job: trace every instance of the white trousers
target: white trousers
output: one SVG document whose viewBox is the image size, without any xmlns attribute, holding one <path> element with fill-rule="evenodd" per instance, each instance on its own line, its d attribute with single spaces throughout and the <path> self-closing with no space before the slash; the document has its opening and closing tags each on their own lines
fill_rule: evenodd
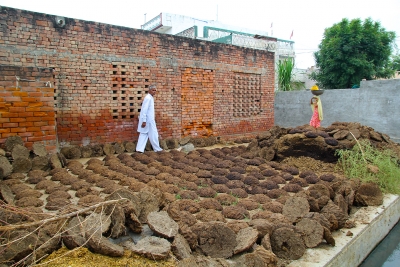
<svg viewBox="0 0 400 267">
<path fill-rule="evenodd" d="M 159 146 L 158 131 L 156 127 L 155 123 L 150 123 L 149 127 L 149 131 L 146 133 L 140 133 L 139 136 L 136 148 L 136 151 L 141 152 L 143 153 L 145 149 L 148 139 L 149 139 L 153 149 L 155 152 L 162 151 L 162 148 Z"/>
</svg>

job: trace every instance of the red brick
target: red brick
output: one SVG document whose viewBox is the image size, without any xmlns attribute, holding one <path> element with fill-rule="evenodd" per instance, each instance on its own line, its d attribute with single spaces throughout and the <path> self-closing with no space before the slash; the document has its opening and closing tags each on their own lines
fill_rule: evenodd
<svg viewBox="0 0 400 267">
<path fill-rule="evenodd" d="M 22 127 L 17 127 L 15 128 L 10 128 L 11 132 L 20 133 L 26 132 L 26 128 Z"/>
<path fill-rule="evenodd" d="M 40 121 L 36 122 L 33 122 L 33 125 L 39 127 L 43 126 L 47 126 L 50 124 L 46 121 Z M 54 125 L 53 128 L 55 128 Z"/>
<path fill-rule="evenodd" d="M 39 137 L 43 137 L 44 135 L 44 133 L 40 131 L 36 131 L 34 132 L 30 132 L 34 135 L 32 136 Z"/>
<path fill-rule="evenodd" d="M 55 127 L 53 126 L 44 126 L 40 127 L 40 130 L 45 131 L 50 131 L 55 129 Z"/>
<path fill-rule="evenodd" d="M 27 121 L 31 121 L 32 122 L 36 121 L 40 121 L 43 119 L 40 117 L 30 117 L 26 118 Z"/>
<path fill-rule="evenodd" d="M 46 117 L 49 115 L 45 112 L 34 112 L 34 116 L 39 117 Z"/>
<path fill-rule="evenodd" d="M 33 107 L 42 107 L 43 105 L 43 103 L 41 102 L 32 102 L 34 103 L 30 102 L 28 103 L 27 101 L 28 105 L 26 106 Z"/>
<path fill-rule="evenodd" d="M 12 136 L 16 136 L 17 134 L 18 133 L 11 132 L 9 133 L 3 133 L 1 136 L 1 138 L 7 138 Z"/>
<path fill-rule="evenodd" d="M 41 92 L 28 92 L 30 93 L 25 96 L 27 96 L 37 98 L 39 98 L 43 96 L 43 93 Z"/>
<path fill-rule="evenodd" d="M 49 26 L 49 22 L 48 21 L 36 20 L 36 23 L 34 23 L 38 26 L 42 26 L 45 27 Z"/>
<path fill-rule="evenodd" d="M 33 133 L 31 132 L 25 132 L 21 133 L 18 133 L 19 136 L 24 137 L 28 137 L 33 136 Z M 27 145 L 25 144 L 24 144 L 25 146 Z"/>
<path fill-rule="evenodd" d="M 29 127 L 25 129 L 29 132 L 37 132 L 41 131 L 41 127 Z"/>
<path fill-rule="evenodd" d="M 40 88 L 40 91 L 44 93 L 46 92 L 47 93 L 54 93 L 54 88 Z"/>
<path fill-rule="evenodd" d="M 19 115 L 19 117 L 26 118 L 28 117 L 32 117 L 33 116 L 33 112 L 20 112 Z"/>
<path fill-rule="evenodd" d="M 47 135 L 45 136 L 44 136 L 42 140 L 56 140 L 56 135 Z"/>
<path fill-rule="evenodd" d="M 24 97 L 28 96 L 28 93 L 26 92 L 14 92 L 11 94 L 15 97 Z"/>
<path fill-rule="evenodd" d="M 34 123 L 35 122 L 19 122 L 19 127 L 31 127 L 35 126 Z"/>
<path fill-rule="evenodd" d="M 40 111 L 47 112 L 53 112 L 48 114 L 50 114 L 50 116 L 54 116 L 55 115 L 55 111 L 54 107 L 50 106 L 44 106 L 40 108 Z"/>
<path fill-rule="evenodd" d="M 11 123 L 5 123 L 1 124 L 3 125 L 3 128 L 14 128 L 19 126 L 19 124 L 17 122 L 13 123 L 9 122 Z"/>
<path fill-rule="evenodd" d="M 10 107 L 9 110 L 10 113 L 16 113 L 25 112 L 25 108 L 23 107 Z"/>
<path fill-rule="evenodd" d="M 4 97 L 3 100 L 4 98 L 4 102 L 16 102 L 21 101 L 21 98 L 19 97 Z"/>
<path fill-rule="evenodd" d="M 14 102 L 12 105 L 15 107 L 27 107 L 29 103 L 27 102 Z"/>
<path fill-rule="evenodd" d="M 21 101 L 26 102 L 39 102 L 39 99 L 32 97 L 21 97 Z"/>
<path fill-rule="evenodd" d="M 2 101 L 6 101 L 3 99 L 6 97 L 12 97 L 12 92 L 2 91 L 0 89 L 0 97 Z"/>
<path fill-rule="evenodd" d="M 16 122 L 20 123 L 21 122 L 25 122 L 26 120 L 26 118 L 22 118 L 18 117 L 19 118 L 10 118 L 10 122 Z"/>
<path fill-rule="evenodd" d="M 26 107 L 26 111 L 29 112 L 38 112 L 42 109 L 39 107 Z"/>
</svg>

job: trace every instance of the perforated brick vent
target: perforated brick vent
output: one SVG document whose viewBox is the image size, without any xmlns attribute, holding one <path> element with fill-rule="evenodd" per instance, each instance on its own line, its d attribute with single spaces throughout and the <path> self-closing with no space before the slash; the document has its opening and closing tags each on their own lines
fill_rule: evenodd
<svg viewBox="0 0 400 267">
<path fill-rule="evenodd" d="M 233 93 L 234 95 L 233 114 L 234 117 L 250 117 L 254 115 L 260 114 L 261 110 L 261 75 L 257 74 L 239 73 L 234 74 L 234 82 Z"/>
<path fill-rule="evenodd" d="M 112 64 L 111 85 L 111 90 L 112 100 L 111 102 L 113 119 L 119 120 L 122 119 L 130 119 L 138 117 L 143 99 L 147 91 L 150 84 L 150 70 L 143 66 L 137 64 L 134 65 Z"/>
</svg>

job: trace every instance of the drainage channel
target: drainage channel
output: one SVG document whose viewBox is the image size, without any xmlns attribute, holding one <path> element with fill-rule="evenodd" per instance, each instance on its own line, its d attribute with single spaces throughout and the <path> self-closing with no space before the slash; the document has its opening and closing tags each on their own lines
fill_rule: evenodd
<svg viewBox="0 0 400 267">
<path fill-rule="evenodd" d="M 363 262 L 358 267 L 380 267 L 378 266 L 387 267 L 396 267 L 400 266 L 400 222 L 397 222 L 396 226 L 392 229 L 386 237 L 380 242 Z"/>
</svg>

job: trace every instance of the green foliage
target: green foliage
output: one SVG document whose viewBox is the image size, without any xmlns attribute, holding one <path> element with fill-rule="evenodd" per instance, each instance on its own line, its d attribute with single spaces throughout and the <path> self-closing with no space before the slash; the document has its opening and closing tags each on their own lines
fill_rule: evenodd
<svg viewBox="0 0 400 267">
<path fill-rule="evenodd" d="M 180 194 L 177 194 L 175 197 L 177 200 L 180 199 L 182 199 Z"/>
<path fill-rule="evenodd" d="M 233 194 L 231 191 L 230 194 L 231 195 L 235 197 L 235 201 L 234 202 L 233 201 L 231 205 L 237 205 L 239 200 L 238 197 L 238 195 L 237 194 Z"/>
<path fill-rule="evenodd" d="M 291 81 L 293 77 L 293 73 L 292 72 L 294 68 L 294 61 L 291 59 L 286 59 L 282 60 L 278 60 L 278 84 L 279 90 L 284 91 L 291 91 L 292 89 L 291 85 Z"/>
<path fill-rule="evenodd" d="M 278 89 L 281 91 L 290 91 L 303 89 L 305 88 L 303 84 L 303 83 L 294 80 L 294 75 L 293 71 L 295 66 L 294 61 L 292 58 L 282 60 L 278 61 L 277 67 L 278 77 Z"/>
<path fill-rule="evenodd" d="M 400 194 L 400 173 L 399 160 L 391 150 L 387 150 L 381 151 L 373 147 L 366 139 L 354 146 L 352 150 L 337 150 L 335 154 L 339 156 L 338 164 L 340 167 L 349 178 L 358 178 L 365 182 L 371 181 L 378 184 L 383 192 L 396 194 Z M 376 167 L 380 170 L 376 174 L 370 171 L 371 165 Z"/>
<path fill-rule="evenodd" d="M 400 71 L 400 54 L 395 54 L 397 55 L 394 55 L 391 62 L 392 68 L 392 69 L 396 71 Z"/>
<path fill-rule="evenodd" d="M 202 188 L 208 187 L 208 184 L 201 182 L 198 186 L 199 189 Z"/>
<path fill-rule="evenodd" d="M 244 217 L 243 221 L 244 220 L 245 222 L 249 222 L 252 220 L 244 214 L 242 214 Z"/>
<path fill-rule="evenodd" d="M 303 82 L 299 81 L 292 81 L 291 84 L 293 90 L 302 90 L 306 89 L 305 86 L 305 84 Z"/>
<path fill-rule="evenodd" d="M 314 53 L 316 65 L 319 70 L 311 74 L 310 78 L 318 82 L 321 87 L 329 89 L 351 88 L 353 85 L 358 84 L 363 79 L 370 80 L 378 78 L 391 78 L 395 72 L 391 66 L 390 56 L 392 52 L 396 36 L 396 32 L 387 31 L 381 27 L 380 22 L 374 22 L 369 18 L 364 21 L 357 19 L 349 20 L 345 19 L 329 28 L 325 29 L 324 35 L 318 51 Z"/>
</svg>

